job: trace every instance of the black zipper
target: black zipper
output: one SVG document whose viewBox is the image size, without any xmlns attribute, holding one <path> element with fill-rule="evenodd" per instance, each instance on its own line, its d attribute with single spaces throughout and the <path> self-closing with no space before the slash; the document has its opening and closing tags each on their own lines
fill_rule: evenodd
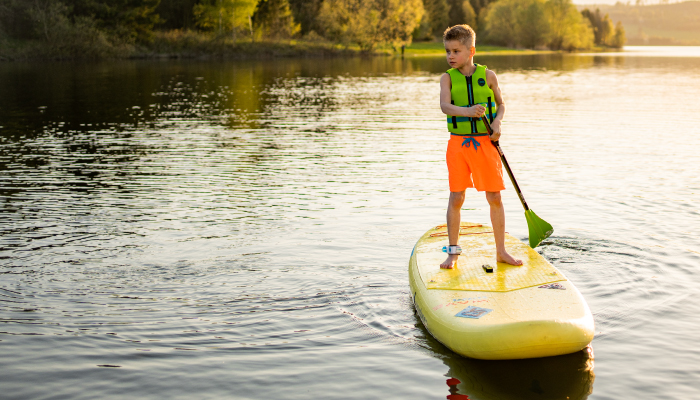
<svg viewBox="0 0 700 400">
<path fill-rule="evenodd" d="M 472 77 L 471 75 L 469 76 L 465 76 L 466 81 L 468 90 L 468 94 L 469 104 L 470 107 L 474 105 L 473 85 L 472 84 Z M 476 121 L 474 118 L 470 118 L 472 133 L 477 133 Z"/>
</svg>

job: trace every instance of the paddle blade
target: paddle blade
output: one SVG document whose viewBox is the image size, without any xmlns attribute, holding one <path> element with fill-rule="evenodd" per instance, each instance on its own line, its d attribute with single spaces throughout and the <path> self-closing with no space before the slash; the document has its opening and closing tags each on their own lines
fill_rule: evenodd
<svg viewBox="0 0 700 400">
<path fill-rule="evenodd" d="M 553 232 L 553 227 L 548 223 L 540 218 L 531 210 L 525 210 L 525 216 L 527 221 L 529 233 L 529 243 L 531 248 L 535 248 L 545 239 L 550 236 Z"/>
</svg>

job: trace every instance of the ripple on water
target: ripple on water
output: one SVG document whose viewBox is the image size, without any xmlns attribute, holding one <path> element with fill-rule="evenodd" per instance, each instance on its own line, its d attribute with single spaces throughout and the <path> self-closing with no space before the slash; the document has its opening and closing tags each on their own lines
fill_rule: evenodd
<svg viewBox="0 0 700 400">
<path fill-rule="evenodd" d="M 700 259 L 694 226 L 698 224 L 695 127 L 699 119 L 685 110 L 697 108 L 698 61 L 680 57 L 671 71 L 661 59 L 594 55 L 492 57 L 484 61 L 498 72 L 509 104 L 503 146 L 530 205 L 555 226 L 555 234 L 538 249 L 579 287 L 594 312 L 597 329 L 595 375 L 591 351 L 557 358 L 512 362 L 482 362 L 453 355 L 428 335 L 412 311 L 405 268 L 413 244 L 424 231 L 443 220 L 447 191 L 443 118 L 435 105 L 443 60 L 288 60 L 282 65 L 254 62 L 216 63 L 129 63 L 93 66 L 0 66 L 0 109 L 0 363 L 3 388 L 12 397 L 122 398 L 125 392 L 143 397 L 328 398 L 437 398 L 451 393 L 480 398 L 587 398 L 669 397 L 694 398 L 700 357 L 694 346 L 700 311 L 692 300 L 698 291 L 695 267 Z M 662 78 L 686 107 L 666 111 L 675 128 L 644 113 L 657 100 L 646 83 Z M 504 195 L 510 233 L 524 240 L 527 231 L 517 199 L 509 189 Z M 468 193 L 462 219 L 488 224 L 488 210 L 482 194 Z M 602 87 L 615 112 L 600 112 Z M 55 84 L 72 81 L 79 92 Z M 453 387 L 444 385 L 447 377 L 461 381 Z"/>
</svg>

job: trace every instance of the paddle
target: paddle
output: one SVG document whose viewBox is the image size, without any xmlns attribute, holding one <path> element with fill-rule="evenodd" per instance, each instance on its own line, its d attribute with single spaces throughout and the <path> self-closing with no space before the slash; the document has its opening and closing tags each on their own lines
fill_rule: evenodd
<svg viewBox="0 0 700 400">
<path fill-rule="evenodd" d="M 553 227 L 548 223 L 537 216 L 528 206 L 511 170 L 498 141 L 492 141 L 493 144 L 497 149 L 504 166 L 521 202 L 525 210 L 525 217 L 527 221 L 529 233 L 529 243 L 532 248 L 536 247 L 545 239 L 553 233 Z M 487 128 L 490 137 L 493 133 L 493 132 L 488 120 L 484 115 L 480 118 Z"/>
</svg>

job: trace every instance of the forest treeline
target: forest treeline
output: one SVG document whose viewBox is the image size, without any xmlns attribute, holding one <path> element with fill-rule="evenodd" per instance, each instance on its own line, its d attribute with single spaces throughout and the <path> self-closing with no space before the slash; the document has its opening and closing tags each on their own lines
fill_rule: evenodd
<svg viewBox="0 0 700 400">
<path fill-rule="evenodd" d="M 620 47 L 626 42 L 623 25 L 614 26 L 608 15 L 586 9 L 581 12 L 568 0 L 137 0 L 0 0 L 0 57 L 22 57 L 101 58 L 127 56 L 140 52 L 219 52 L 224 49 L 254 53 L 255 49 L 271 43 L 295 45 L 299 42 L 334 48 L 355 48 L 368 53 L 381 46 L 397 49 L 416 40 L 438 40 L 446 27 L 466 22 L 477 30 L 479 42 L 513 47 L 564 50 L 588 49 L 597 46 Z"/>
</svg>

